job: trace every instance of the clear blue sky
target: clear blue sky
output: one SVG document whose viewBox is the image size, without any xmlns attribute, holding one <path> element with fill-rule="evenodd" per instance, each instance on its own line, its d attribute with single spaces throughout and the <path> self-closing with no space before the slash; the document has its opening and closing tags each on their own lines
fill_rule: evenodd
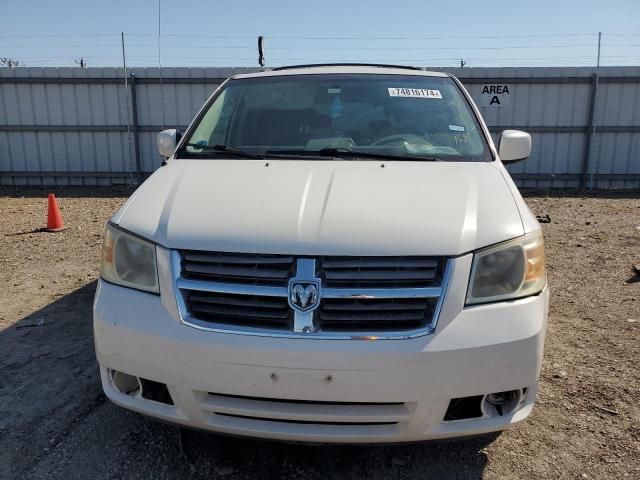
<svg viewBox="0 0 640 480">
<path fill-rule="evenodd" d="M 535 1 L 467 0 L 430 2 L 426 0 L 367 1 L 363 0 L 288 1 L 280 0 L 183 1 L 161 0 L 161 57 L 163 66 L 257 66 L 256 36 L 265 35 L 267 65 L 340 61 L 395 63 L 429 66 L 457 66 L 461 57 L 471 66 L 524 66 L 595 65 L 597 31 L 603 31 L 602 65 L 640 65 L 640 0 L 539 0 Z M 84 57 L 90 66 L 122 66 L 120 32 L 124 31 L 129 66 L 158 66 L 158 0 L 40 0 L 0 0 L 0 57 L 12 57 L 30 66 L 73 66 L 75 58 Z"/>
</svg>

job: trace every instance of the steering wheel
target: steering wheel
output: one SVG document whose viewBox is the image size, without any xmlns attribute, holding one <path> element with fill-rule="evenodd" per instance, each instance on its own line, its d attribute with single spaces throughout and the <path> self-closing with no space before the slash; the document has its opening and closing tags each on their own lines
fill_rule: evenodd
<svg viewBox="0 0 640 480">
<path fill-rule="evenodd" d="M 388 145 L 394 143 L 399 143 L 403 142 L 423 144 L 428 143 L 425 138 L 423 134 L 417 130 L 415 130 L 416 133 L 412 132 L 408 132 L 396 134 L 388 135 L 383 135 L 371 143 L 371 146 L 381 146 Z"/>
</svg>

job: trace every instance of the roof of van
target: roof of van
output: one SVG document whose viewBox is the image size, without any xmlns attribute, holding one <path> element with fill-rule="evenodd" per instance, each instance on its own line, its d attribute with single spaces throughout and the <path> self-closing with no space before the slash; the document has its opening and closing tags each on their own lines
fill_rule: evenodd
<svg viewBox="0 0 640 480">
<path fill-rule="evenodd" d="M 410 75 L 440 77 L 446 77 L 450 75 L 442 72 L 435 72 L 423 70 L 415 67 L 407 67 L 391 65 L 363 64 L 315 64 L 311 65 L 300 65 L 274 68 L 274 69 L 258 72 L 234 75 L 235 79 L 274 76 L 317 74 L 340 74 L 344 73 L 359 74 L 375 74 Z"/>
</svg>

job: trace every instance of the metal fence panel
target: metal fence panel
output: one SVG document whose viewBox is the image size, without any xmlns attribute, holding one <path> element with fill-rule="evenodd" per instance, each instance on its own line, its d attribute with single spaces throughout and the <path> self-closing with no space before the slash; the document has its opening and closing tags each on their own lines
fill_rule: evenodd
<svg viewBox="0 0 640 480">
<path fill-rule="evenodd" d="M 253 68 L 152 68 L 135 68 L 127 71 L 135 76 L 135 86 L 129 84 L 129 95 L 124 84 L 124 71 L 120 68 L 0 68 L 0 185 L 95 185 L 136 181 L 138 162 L 144 175 L 153 172 L 161 163 L 155 147 L 156 132 L 163 126 L 184 128 L 222 80 L 234 74 L 257 70 Z M 508 167 L 519 186 L 568 188 L 583 185 L 604 188 L 639 188 L 640 182 L 640 67 L 601 67 L 595 103 L 591 109 L 595 69 L 587 67 L 509 68 L 456 68 L 447 70 L 461 79 L 480 108 L 496 142 L 503 128 L 520 128 L 531 131 L 533 141 L 532 155 L 528 160 Z M 484 84 L 507 84 L 510 88 L 510 105 L 480 106 Z M 134 112 L 138 130 L 135 135 Z"/>
</svg>

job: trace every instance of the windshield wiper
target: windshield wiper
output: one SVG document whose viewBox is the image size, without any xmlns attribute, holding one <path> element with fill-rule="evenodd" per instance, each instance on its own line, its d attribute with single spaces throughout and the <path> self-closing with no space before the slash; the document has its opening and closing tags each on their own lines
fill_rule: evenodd
<svg viewBox="0 0 640 480">
<path fill-rule="evenodd" d="M 265 156 L 261 154 L 256 154 L 231 146 L 218 144 L 214 145 L 208 145 L 196 143 L 187 143 L 184 145 L 190 147 L 204 151 L 211 151 L 220 153 L 230 155 L 246 158 L 261 159 Z M 189 154 L 196 153 L 200 153 L 198 152 L 184 152 Z"/>
<path fill-rule="evenodd" d="M 439 159 L 434 157 L 411 155 L 402 155 L 368 152 L 355 150 L 351 150 L 347 148 L 324 148 L 319 150 L 269 150 L 264 153 L 271 155 L 294 155 L 302 157 L 306 156 L 313 157 L 353 158 L 369 158 L 385 160 L 414 161 L 439 161 Z"/>
<path fill-rule="evenodd" d="M 318 150 L 292 149 L 274 150 L 269 150 L 261 154 L 252 153 L 233 146 L 219 144 L 213 145 L 208 145 L 197 143 L 186 143 L 184 147 L 190 147 L 203 151 L 215 152 L 223 154 L 245 158 L 259 159 L 283 157 L 296 158 L 316 158 L 339 159 L 352 158 L 389 160 L 406 161 L 438 161 L 439 158 L 414 155 L 402 155 L 381 153 L 377 153 L 354 150 L 346 148 L 325 148 Z M 188 154 L 201 153 L 199 152 L 185 152 L 183 147 L 182 152 Z"/>
</svg>

